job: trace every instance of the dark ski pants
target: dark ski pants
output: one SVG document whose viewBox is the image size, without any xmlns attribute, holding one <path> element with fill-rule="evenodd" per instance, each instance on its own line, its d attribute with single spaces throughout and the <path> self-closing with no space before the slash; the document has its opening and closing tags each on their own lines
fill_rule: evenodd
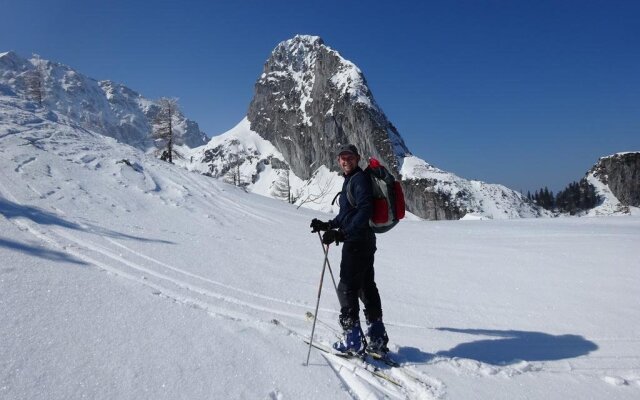
<svg viewBox="0 0 640 400">
<path fill-rule="evenodd" d="M 342 258 L 340 268 L 340 281 L 338 287 L 338 296 L 341 308 L 340 323 L 347 330 L 353 322 L 359 321 L 359 299 L 364 303 L 364 313 L 368 322 L 382 318 L 381 300 L 374 278 L 374 254 L 376 250 L 376 244 L 375 239 L 355 242 L 345 242 L 342 251 Z"/>
</svg>

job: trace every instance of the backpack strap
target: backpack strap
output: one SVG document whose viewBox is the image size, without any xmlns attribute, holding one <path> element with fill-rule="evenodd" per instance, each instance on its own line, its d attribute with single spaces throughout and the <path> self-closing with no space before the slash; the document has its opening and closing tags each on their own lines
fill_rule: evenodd
<svg viewBox="0 0 640 400">
<path fill-rule="evenodd" d="M 338 192 L 334 197 L 331 203 L 332 207 L 335 204 L 336 200 L 343 192 L 341 191 L 342 192 Z"/>
<path fill-rule="evenodd" d="M 360 173 L 364 171 L 359 171 L 350 178 L 348 183 L 347 186 L 347 198 L 349 202 L 352 207 L 356 207 L 355 199 L 351 191 L 351 187 L 352 179 Z"/>
<path fill-rule="evenodd" d="M 347 198 L 351 206 L 354 207 L 356 206 L 354 197 L 351 192 L 351 180 L 358 174 L 363 171 L 359 171 L 351 177 L 348 182 L 346 190 L 347 194 Z M 332 207 L 335 204 L 336 200 L 343 192 L 343 191 L 336 193 L 331 203 Z"/>
</svg>

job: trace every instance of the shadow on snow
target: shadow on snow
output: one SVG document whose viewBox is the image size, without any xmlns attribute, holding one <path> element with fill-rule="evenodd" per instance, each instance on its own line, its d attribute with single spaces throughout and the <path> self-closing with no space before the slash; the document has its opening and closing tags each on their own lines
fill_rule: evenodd
<svg viewBox="0 0 640 400">
<path fill-rule="evenodd" d="M 552 361 L 580 357 L 598 349 L 597 345 L 581 336 L 569 334 L 561 335 L 553 335 L 541 332 L 488 330 L 476 329 L 438 328 L 438 330 L 451 332 L 494 337 L 486 339 L 460 344 L 449 350 L 438 352 L 436 356 L 449 357 L 456 357 L 470 359 L 493 365 L 507 365 L 523 361 Z"/>
<path fill-rule="evenodd" d="M 478 329 L 460 329 L 443 327 L 435 329 L 442 331 L 494 337 L 460 344 L 450 349 L 432 354 L 426 353 L 415 347 L 399 347 L 397 354 L 404 361 L 412 363 L 425 363 L 437 357 L 470 359 L 484 363 L 499 366 L 514 364 L 521 361 L 552 361 L 580 357 L 598 349 L 597 345 L 581 336 L 568 334 L 562 335 L 553 335 L 540 332 L 488 330 Z"/>
<path fill-rule="evenodd" d="M 97 234 L 101 236 L 105 236 L 113 238 L 127 239 L 145 242 L 153 242 L 167 244 L 176 244 L 173 242 L 156 239 L 151 239 L 129 235 L 100 227 L 91 225 L 84 226 L 71 222 L 65 220 L 54 214 L 36 207 L 17 204 L 10 201 L 0 196 L 0 214 L 8 219 L 19 218 L 27 218 L 40 225 L 54 225 L 70 229 Z"/>
<path fill-rule="evenodd" d="M 0 247 L 3 247 L 30 255 L 53 261 L 62 262 L 66 262 L 81 265 L 89 265 L 85 262 L 77 259 L 65 253 L 46 249 L 36 246 L 29 245 L 11 240 L 0 238 Z"/>
</svg>

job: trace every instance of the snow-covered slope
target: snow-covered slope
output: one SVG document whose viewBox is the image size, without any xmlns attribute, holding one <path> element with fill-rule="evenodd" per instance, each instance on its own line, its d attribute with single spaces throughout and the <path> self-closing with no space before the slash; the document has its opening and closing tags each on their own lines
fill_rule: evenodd
<svg viewBox="0 0 640 400">
<path fill-rule="evenodd" d="M 269 142 L 250 129 L 249 121 L 245 118 L 232 129 L 218 136 L 213 137 L 208 144 L 191 150 L 182 148 L 181 152 L 187 155 L 184 159 L 176 162 L 190 170 L 199 172 L 240 186 L 253 193 L 287 201 L 298 206 L 330 212 L 337 212 L 338 208 L 331 205 L 332 198 L 342 189 L 342 178 L 324 166 L 317 167 L 309 180 L 302 180 L 293 173 L 281 153 Z M 288 200 L 287 190 L 292 196 Z"/>
<path fill-rule="evenodd" d="M 612 215 L 640 215 L 640 203 L 638 202 L 640 186 L 640 152 L 622 152 L 600 158 L 598 162 L 587 172 L 586 179 L 595 189 L 600 201 L 596 207 L 588 211 L 587 215 L 593 216 Z M 622 196 L 623 202 L 617 197 L 616 191 Z"/>
<path fill-rule="evenodd" d="M 36 70 L 40 70 L 43 80 L 43 95 L 42 108 L 51 112 L 50 119 L 57 115 L 64 116 L 75 125 L 113 138 L 141 149 L 148 149 L 154 144 L 150 138 L 151 128 L 150 122 L 158 111 L 158 105 L 123 85 L 107 80 L 97 81 L 86 76 L 65 65 L 35 57 L 28 59 L 23 58 L 13 52 L 0 53 L 0 99 L 6 108 L 33 110 L 39 105 L 28 95 L 26 76 Z M 205 144 L 208 139 L 199 129 L 197 124 L 179 113 L 174 120 L 175 136 L 189 147 L 193 147 Z M 1 110 L 4 115 L 11 110 Z"/>
<path fill-rule="evenodd" d="M 337 208 L 331 205 L 334 196 L 341 190 L 342 178 L 337 172 L 331 171 L 324 165 L 317 166 L 310 179 L 304 180 L 296 176 L 280 151 L 270 142 L 251 130 L 249 121 L 245 118 L 235 127 L 221 135 L 213 137 L 208 144 L 191 150 L 184 148 L 179 151 L 187 156 L 175 162 L 191 170 L 196 171 L 228 181 L 232 180 L 229 175 L 239 175 L 243 186 L 250 192 L 273 198 L 287 199 L 278 189 L 278 183 L 288 176 L 290 189 L 294 196 L 294 204 L 318 210 L 337 212 Z M 431 190 L 445 197 L 459 209 L 464 210 L 464 219 L 495 219 L 549 217 L 551 213 L 528 202 L 524 196 L 502 185 L 490 184 L 480 181 L 470 181 L 434 167 L 418 157 L 410 155 L 402 158 L 400 174 L 406 188 L 414 182 L 428 182 Z M 409 218 L 416 219 L 415 215 L 410 213 Z"/>
<path fill-rule="evenodd" d="M 599 204 L 594 208 L 590 209 L 586 214 L 590 216 L 615 215 L 622 215 L 631 213 L 631 209 L 635 208 L 623 205 L 612 192 L 609 187 L 605 184 L 592 173 L 588 173 L 586 177 L 587 181 L 594 187 L 600 200 Z"/>
<path fill-rule="evenodd" d="M 46 111 L 21 111 L 0 118 L 0 399 L 209 399 L 213 398 L 292 399 L 380 398 L 403 399 L 637 399 L 640 395 L 640 301 L 637 295 L 640 222 L 639 218 L 547 219 L 442 222 L 404 221 L 389 233 L 377 236 L 376 273 L 394 357 L 403 365 L 402 369 L 385 369 L 403 388 L 382 380 L 343 360 L 312 351 L 310 366 L 303 366 L 308 348 L 301 340 L 312 328 L 304 313 L 314 310 L 323 258 L 317 235 L 308 232 L 311 218 L 329 219 L 329 215 L 260 196 L 163 162 L 108 137 L 69 124 L 62 115 L 55 122 Z M 325 275 L 316 339 L 326 343 L 334 340 L 338 306 L 329 275 Z M 329 248 L 329 260 L 337 276 L 341 248 Z M 273 151 L 254 140 L 253 145 L 266 153 Z"/>
<path fill-rule="evenodd" d="M 517 218 L 550 217 L 551 213 L 527 201 L 525 196 L 502 185 L 464 179 L 452 173 L 441 170 L 415 156 L 406 156 L 403 161 L 400 172 L 405 185 L 410 185 L 412 181 L 426 180 L 431 190 L 441 193 L 458 208 L 467 211 L 462 219 L 494 219 Z"/>
</svg>

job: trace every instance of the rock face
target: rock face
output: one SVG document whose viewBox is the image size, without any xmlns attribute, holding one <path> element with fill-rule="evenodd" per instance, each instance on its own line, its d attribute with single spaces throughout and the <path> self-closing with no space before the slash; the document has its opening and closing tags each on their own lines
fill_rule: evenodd
<svg viewBox="0 0 640 400">
<path fill-rule="evenodd" d="M 640 207 L 640 152 L 626 152 L 600 158 L 597 164 L 590 170 L 588 174 L 593 174 L 599 181 L 608 186 L 611 192 L 619 201 L 622 205 L 627 206 Z"/>
<path fill-rule="evenodd" d="M 410 153 L 395 128 L 376 104 L 366 84 L 365 78 L 356 66 L 325 45 L 320 37 L 306 36 L 298 36 L 281 43 L 274 50 L 264 66 L 264 72 L 255 85 L 255 94 L 248 111 L 248 118 L 251 123 L 251 129 L 276 146 L 289 163 L 293 172 L 302 179 L 308 179 L 321 164 L 337 170 L 335 149 L 341 144 L 354 143 L 362 154 L 380 159 L 398 175 L 401 157 Z"/>
<path fill-rule="evenodd" d="M 144 150 L 150 149 L 154 145 L 150 135 L 152 129 L 150 122 L 160 109 L 153 101 L 146 99 L 136 92 L 123 85 L 107 80 L 99 81 L 89 78 L 67 66 L 38 58 L 25 59 L 13 52 L 0 53 L 0 96 L 4 96 L 4 104 L 8 106 L 35 109 L 39 107 L 71 121 L 80 127 L 107 136 L 113 137 L 119 141 Z M 174 121 L 177 138 L 190 147 L 205 145 L 208 140 L 207 136 L 201 131 L 196 123 L 179 114 Z M 36 70 L 42 74 L 42 88 L 44 96 L 40 105 L 30 99 L 27 83 L 27 77 Z"/>
<path fill-rule="evenodd" d="M 435 182 L 428 179 L 416 179 L 403 182 L 403 189 L 406 198 L 410 199 L 411 208 L 411 212 L 424 218 L 430 220 L 444 220 L 461 219 L 466 215 L 467 211 L 454 201 L 449 194 L 434 190 Z"/>
<path fill-rule="evenodd" d="M 279 44 L 265 63 L 263 72 L 255 85 L 255 94 L 248 111 L 247 118 L 250 123 L 250 129 L 275 146 L 296 176 L 304 180 L 310 179 L 318 168 L 323 165 L 334 171 L 339 171 L 335 151 L 340 144 L 354 143 L 364 157 L 374 157 L 382 161 L 403 184 L 407 209 L 420 217 L 428 219 L 459 219 L 472 212 L 493 218 L 511 218 L 540 216 L 546 214 L 543 210 L 527 201 L 523 196 L 503 186 L 468 181 L 435 168 L 411 154 L 399 133 L 376 103 L 361 71 L 352 63 L 324 44 L 320 37 L 298 35 Z"/>
</svg>

